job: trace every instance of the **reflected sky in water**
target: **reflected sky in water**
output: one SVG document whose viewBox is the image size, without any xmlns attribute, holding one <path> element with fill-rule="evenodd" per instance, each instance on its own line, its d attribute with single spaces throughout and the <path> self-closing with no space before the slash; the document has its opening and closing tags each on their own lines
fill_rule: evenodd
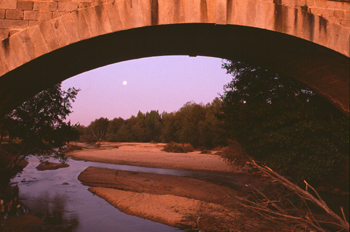
<svg viewBox="0 0 350 232">
<path fill-rule="evenodd" d="M 34 157 L 29 157 L 29 163 L 22 173 L 18 174 L 11 182 L 18 185 L 20 189 L 19 196 L 20 200 L 25 206 L 29 208 L 30 212 L 50 224 L 49 231 L 72 231 L 76 232 L 115 231 L 126 231 L 130 232 L 134 231 L 171 232 L 181 230 L 140 218 L 122 213 L 104 200 L 90 193 L 87 186 L 83 186 L 77 178 L 80 173 L 89 166 L 112 166 L 107 164 L 69 160 L 70 167 L 56 170 L 38 171 L 35 167 L 39 165 L 39 160 Z"/>
</svg>

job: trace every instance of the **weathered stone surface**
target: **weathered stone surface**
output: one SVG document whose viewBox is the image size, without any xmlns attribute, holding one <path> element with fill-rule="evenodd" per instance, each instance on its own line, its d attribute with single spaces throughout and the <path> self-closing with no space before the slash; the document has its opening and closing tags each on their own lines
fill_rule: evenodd
<svg viewBox="0 0 350 232">
<path fill-rule="evenodd" d="M 58 7 L 58 3 L 56 2 L 34 2 L 33 10 L 38 11 L 56 11 Z"/>
<path fill-rule="evenodd" d="M 4 19 L 0 19 L 0 28 L 13 28 L 22 29 L 27 28 L 29 24 L 28 25 L 28 21 L 24 20 L 14 20 Z"/>
<path fill-rule="evenodd" d="M 3 9 L 2 11 L 0 8 L 0 19 L 4 19 L 5 17 L 5 10 Z"/>
<path fill-rule="evenodd" d="M 15 19 L 19 20 L 24 18 L 23 17 L 24 14 L 22 10 L 6 10 L 6 13 L 5 18 L 8 19 Z"/>
<path fill-rule="evenodd" d="M 34 2 L 32 1 L 18 1 L 17 5 L 17 9 L 20 10 L 33 10 L 33 8 Z"/>
<path fill-rule="evenodd" d="M 78 9 L 78 5 L 80 5 L 76 2 L 58 2 L 58 6 L 57 7 L 58 11 L 73 11 Z"/>
<path fill-rule="evenodd" d="M 17 4 L 17 0 L 0 0 L 0 9 L 16 9 Z"/>
<path fill-rule="evenodd" d="M 50 12 L 33 11 L 32 11 L 24 11 L 24 19 L 27 20 L 37 20 L 35 21 L 42 20 L 50 20 L 52 17 L 52 13 Z"/>
</svg>

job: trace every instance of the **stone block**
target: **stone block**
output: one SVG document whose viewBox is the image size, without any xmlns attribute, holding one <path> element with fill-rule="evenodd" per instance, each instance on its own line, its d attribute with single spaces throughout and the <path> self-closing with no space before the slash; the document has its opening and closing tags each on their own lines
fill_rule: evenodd
<svg viewBox="0 0 350 232">
<path fill-rule="evenodd" d="M 70 12 L 64 12 L 54 11 L 56 12 L 52 12 L 52 18 L 56 18 L 68 13 Z"/>
<path fill-rule="evenodd" d="M 81 11 L 83 12 L 87 23 L 89 30 L 91 34 L 91 36 L 97 36 L 102 34 L 102 28 L 100 23 L 97 17 L 96 16 L 95 8 L 87 8 Z"/>
<path fill-rule="evenodd" d="M 17 33 L 23 29 L 11 29 L 9 32 L 9 36 L 13 36 L 12 35 Z"/>
<path fill-rule="evenodd" d="M 151 10 L 152 6 L 150 5 L 152 5 L 151 1 L 139 0 L 142 14 L 143 23 L 145 26 L 149 26 L 152 25 L 152 14 Z"/>
<path fill-rule="evenodd" d="M 58 2 L 58 11 L 73 11 L 78 9 L 78 5 L 80 5 L 76 2 Z"/>
<path fill-rule="evenodd" d="M 38 11 L 56 11 L 58 7 L 58 3 L 56 2 L 34 2 L 33 10 Z"/>
<path fill-rule="evenodd" d="M 113 2 L 113 0 L 92 0 L 95 2 L 102 3 Z"/>
<path fill-rule="evenodd" d="M 345 12 L 342 10 L 334 10 L 334 14 L 333 12 L 334 17 L 341 18 L 345 18 Z"/>
<path fill-rule="evenodd" d="M 53 1 L 60 2 L 78 2 L 82 0 L 55 0 Z"/>
<path fill-rule="evenodd" d="M 247 6 L 247 2 L 245 1 L 237 1 L 236 4 L 236 13 L 237 11 L 236 18 L 236 23 L 239 25 L 245 25 L 246 23 L 246 18 Z"/>
<path fill-rule="evenodd" d="M 306 4 L 309 8 L 310 7 L 315 5 L 315 1 L 318 1 L 316 0 L 306 0 Z"/>
<path fill-rule="evenodd" d="M 5 59 L 0 55 L 0 76 L 4 74 L 9 71 L 8 67 L 7 67 Z M 2 39 L 2 35 L 0 30 L 0 42 Z"/>
<path fill-rule="evenodd" d="M 24 57 L 19 60 L 23 60 L 22 63 L 24 63 L 28 60 L 31 60 L 36 58 L 39 56 L 44 54 L 48 52 L 48 47 L 47 49 L 46 43 L 41 34 L 40 30 L 38 26 L 34 26 L 36 27 L 31 27 L 16 34 L 14 37 L 18 38 L 19 44 L 21 44 L 23 48 L 22 50 L 23 56 Z"/>
<path fill-rule="evenodd" d="M 64 26 L 66 31 L 69 36 L 69 43 L 72 43 L 80 41 L 79 33 L 77 31 L 77 27 L 76 22 L 73 16 L 73 14 L 66 14 L 59 18 Z"/>
<path fill-rule="evenodd" d="M 321 9 L 320 13 L 321 13 L 322 16 L 326 18 L 331 17 L 333 16 L 334 12 L 333 10 L 329 9 Z"/>
<path fill-rule="evenodd" d="M 0 19 L 4 19 L 5 17 L 5 10 L 4 9 L 0 9 Z"/>
<path fill-rule="evenodd" d="M 24 15 L 22 10 L 6 10 L 6 13 L 5 18 L 8 19 L 14 19 L 19 20 L 23 19 L 23 15 Z"/>
<path fill-rule="evenodd" d="M 350 19 L 350 10 L 346 10 L 345 12 L 344 10 L 344 18 L 346 19 Z"/>
<path fill-rule="evenodd" d="M 112 31 L 109 19 L 108 12 L 108 11 L 105 4 L 101 4 L 101 5 L 94 7 L 95 13 L 96 16 L 99 21 L 100 25 L 101 25 L 102 33 L 108 33 L 112 32 Z"/>
<path fill-rule="evenodd" d="M 0 1 L 0 9 L 16 9 L 17 4 L 17 0 L 4 0 Z"/>
<path fill-rule="evenodd" d="M 298 2 L 294 0 L 282 0 L 281 3 L 282 5 L 291 6 L 289 7 L 294 7 L 299 5 L 299 2 Z"/>
<path fill-rule="evenodd" d="M 91 6 L 91 2 L 81 2 L 78 4 L 78 8 L 81 9 L 86 8 Z"/>
<path fill-rule="evenodd" d="M 78 10 L 80 11 L 76 11 L 71 14 L 66 14 L 68 15 L 72 15 L 73 17 L 74 24 L 76 25 L 78 33 L 80 40 L 82 40 L 87 39 L 91 37 L 90 33 L 86 20 L 82 11 L 83 10 Z M 65 14 L 64 16 L 61 17 L 65 17 Z"/>
<path fill-rule="evenodd" d="M 33 26 L 38 25 L 42 22 L 44 21 L 29 21 L 29 27 Z"/>
<path fill-rule="evenodd" d="M 117 31 L 122 30 L 122 26 L 121 19 L 120 19 L 118 10 L 115 2 L 113 3 L 106 4 L 107 9 L 110 23 L 112 31 Z"/>
<path fill-rule="evenodd" d="M 120 2 L 116 2 L 116 4 L 119 14 L 122 24 L 124 30 L 127 29 L 133 28 L 133 24 L 132 17 L 130 9 L 130 5 L 128 2 L 124 1 L 118 1 Z M 154 23 L 157 24 L 159 23 Z"/>
<path fill-rule="evenodd" d="M 30 1 L 18 1 L 17 5 L 17 9 L 20 10 L 33 10 L 33 8 L 34 2 Z"/>
<path fill-rule="evenodd" d="M 340 24 L 346 27 L 350 27 L 350 20 L 348 19 L 341 19 Z"/>
<path fill-rule="evenodd" d="M 315 1 L 315 5 L 314 3 L 315 7 L 326 8 L 327 6 L 327 1 L 322 0 L 319 0 Z"/>
<path fill-rule="evenodd" d="M 247 3 L 247 8 L 248 10 L 246 14 L 246 25 L 249 26 L 255 26 L 256 24 L 257 13 L 259 14 L 259 12 L 257 12 L 257 4 L 257 0 L 248 0 Z M 283 7 L 287 8 L 284 6 L 283 6 Z"/>
<path fill-rule="evenodd" d="M 349 48 L 350 44 L 349 42 L 350 36 L 350 28 L 342 27 L 339 35 L 339 39 L 337 47 L 337 50 L 341 52 L 345 55 L 349 56 L 349 52 L 350 52 Z"/>
<path fill-rule="evenodd" d="M 330 1 L 326 1 L 327 5 L 326 7 L 332 9 L 349 9 L 350 7 L 350 3 L 348 2 L 344 2 Z"/>
<path fill-rule="evenodd" d="M 9 33 L 10 29 L 0 29 L 0 41 L 8 37 L 9 37 Z"/>
<path fill-rule="evenodd" d="M 7 50 L 5 54 L 5 59 L 7 67 L 11 70 L 16 68 L 21 65 L 30 60 L 30 59 L 27 55 L 22 46 L 22 41 L 20 41 L 16 35 L 17 33 L 16 34 L 8 38 L 8 45 Z"/>
<path fill-rule="evenodd" d="M 8 28 L 19 29 L 23 29 L 27 27 L 28 27 L 28 21 L 24 20 L 14 20 L 4 19 L 0 19 L 0 28 Z"/>
<path fill-rule="evenodd" d="M 216 8 L 215 6 L 216 12 L 216 24 L 226 24 L 227 22 L 227 1 L 223 0 L 217 0 L 216 3 Z M 254 13 L 255 15 L 255 10 Z M 255 17 L 254 18 L 255 20 Z"/>
<path fill-rule="evenodd" d="M 52 17 L 52 13 L 50 12 L 31 11 L 24 11 L 24 19 L 27 20 L 50 20 Z"/>
<path fill-rule="evenodd" d="M 60 48 L 59 43 L 54 31 L 55 30 L 53 25 L 51 21 L 45 21 L 39 25 L 40 30 L 48 47 L 49 51 L 50 49 L 51 51 Z"/>
<path fill-rule="evenodd" d="M 92 2 L 90 6 L 91 7 L 95 7 L 93 6 L 101 5 L 97 2 Z"/>
</svg>

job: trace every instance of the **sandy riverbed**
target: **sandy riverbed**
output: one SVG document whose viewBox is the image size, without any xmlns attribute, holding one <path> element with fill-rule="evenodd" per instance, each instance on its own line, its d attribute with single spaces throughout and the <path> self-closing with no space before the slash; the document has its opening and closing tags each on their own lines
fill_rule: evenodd
<svg viewBox="0 0 350 232">
<path fill-rule="evenodd" d="M 147 167 L 175 169 L 196 170 L 200 170 L 222 172 L 241 172 L 237 169 L 233 170 L 231 166 L 227 165 L 220 156 L 213 154 L 200 154 L 200 151 L 196 151 L 188 153 L 169 153 L 162 150 L 165 144 L 137 143 L 107 143 L 96 149 L 89 149 L 86 147 L 82 150 L 75 150 L 66 154 L 74 159 L 108 163 L 128 165 Z M 117 146 L 120 148 L 113 148 Z"/>
<path fill-rule="evenodd" d="M 200 229 L 207 231 L 223 231 L 230 230 L 235 231 L 244 227 L 243 231 L 251 231 L 258 228 L 254 221 L 241 223 L 239 219 L 242 214 L 234 196 L 241 195 L 245 191 L 239 191 L 205 181 L 186 177 L 127 171 L 93 167 L 89 167 L 79 175 L 78 179 L 85 185 L 90 186 L 89 191 L 104 199 L 122 212 L 179 228 Z M 98 148 L 86 147 L 66 154 L 75 159 L 99 162 L 130 165 L 147 167 L 180 169 L 214 171 L 219 172 L 243 172 L 237 169 L 234 170 L 222 160 L 220 156 L 213 154 L 202 154 L 198 151 L 187 153 L 170 153 L 162 151 L 164 144 L 136 143 L 105 143 Z M 246 178 L 251 180 L 254 178 L 248 174 Z"/>
</svg>

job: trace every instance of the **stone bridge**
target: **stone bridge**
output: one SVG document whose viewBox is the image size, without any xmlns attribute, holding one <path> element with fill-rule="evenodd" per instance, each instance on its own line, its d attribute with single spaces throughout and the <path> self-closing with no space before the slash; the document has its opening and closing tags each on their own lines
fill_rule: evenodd
<svg viewBox="0 0 350 232">
<path fill-rule="evenodd" d="M 36 93 L 52 85 L 79 73 L 116 62 L 151 56 L 171 55 L 208 56 L 240 60 L 262 66 L 283 73 L 304 83 L 327 99 L 349 116 L 349 71 L 350 1 L 306 0 L 0 0 L 0 117 Z"/>
</svg>

